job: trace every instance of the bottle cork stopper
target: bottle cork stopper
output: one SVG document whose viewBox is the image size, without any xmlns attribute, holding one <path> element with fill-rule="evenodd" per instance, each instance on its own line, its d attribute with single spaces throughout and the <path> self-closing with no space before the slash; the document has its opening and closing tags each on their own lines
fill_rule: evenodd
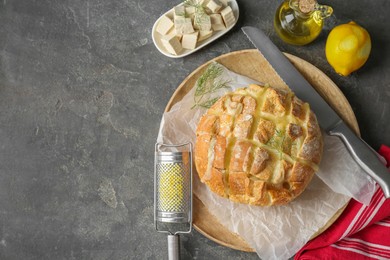
<svg viewBox="0 0 390 260">
<path fill-rule="evenodd" d="M 316 0 L 299 0 L 298 4 L 299 10 L 303 13 L 308 13 L 314 11 L 316 2 Z"/>
</svg>

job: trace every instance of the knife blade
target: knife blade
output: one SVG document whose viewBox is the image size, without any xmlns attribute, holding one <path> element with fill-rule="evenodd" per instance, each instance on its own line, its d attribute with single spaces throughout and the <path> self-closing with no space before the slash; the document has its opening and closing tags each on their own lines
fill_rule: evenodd
<svg viewBox="0 0 390 260">
<path fill-rule="evenodd" d="M 330 135 L 337 136 L 341 139 L 355 160 L 365 172 L 373 178 L 380 186 L 386 198 L 390 198 L 390 173 L 383 163 L 379 159 L 374 150 L 353 132 L 330 106 L 302 75 L 287 58 L 260 29 L 254 27 L 247 26 L 242 28 L 242 30 L 252 43 L 260 52 L 290 89 L 302 100 L 308 102 L 311 108 L 316 115 L 321 128 Z"/>
</svg>

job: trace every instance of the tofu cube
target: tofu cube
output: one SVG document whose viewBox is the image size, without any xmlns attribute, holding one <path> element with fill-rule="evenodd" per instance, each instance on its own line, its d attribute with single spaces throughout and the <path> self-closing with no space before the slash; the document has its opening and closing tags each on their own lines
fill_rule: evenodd
<svg viewBox="0 0 390 260">
<path fill-rule="evenodd" d="M 179 41 L 181 41 L 182 35 L 183 34 L 178 34 L 174 28 L 173 28 L 166 34 L 169 36 L 174 35 L 172 36 L 176 36 Z"/>
<path fill-rule="evenodd" d="M 201 31 L 207 31 L 211 30 L 211 20 L 210 16 L 204 13 L 196 13 L 194 19 L 194 28 Z"/>
<path fill-rule="evenodd" d="M 182 41 L 182 47 L 185 49 L 195 49 L 196 47 L 198 36 L 199 32 L 194 32 L 196 33 L 187 34 L 183 34 Z"/>
<path fill-rule="evenodd" d="M 211 30 L 209 31 L 199 31 L 198 42 L 202 41 L 209 38 L 213 33 L 213 31 Z"/>
<path fill-rule="evenodd" d="M 222 7 L 222 6 L 219 2 L 218 0 L 210 0 L 206 6 L 211 12 L 212 13 L 217 13 Z"/>
<path fill-rule="evenodd" d="M 190 7 L 185 7 L 185 17 L 191 18 L 192 22 L 194 22 L 195 12 L 196 14 L 196 8 L 193 6 L 188 6 Z"/>
<path fill-rule="evenodd" d="M 164 14 L 164 17 L 163 15 L 157 25 L 156 30 L 159 33 L 163 35 L 165 35 L 173 28 L 174 24 L 172 20 L 166 16 Z"/>
<path fill-rule="evenodd" d="M 182 46 L 180 43 L 180 42 L 176 36 L 172 34 L 173 35 L 164 35 L 161 39 L 161 41 L 163 45 L 168 52 L 172 54 L 177 55 L 182 51 Z"/>
<path fill-rule="evenodd" d="M 197 0 L 197 3 L 203 6 L 206 6 L 210 0 Z"/>
<path fill-rule="evenodd" d="M 193 27 L 191 18 L 180 17 L 176 17 L 174 20 L 174 24 L 175 28 L 177 34 L 189 34 L 194 32 L 194 28 Z"/>
<path fill-rule="evenodd" d="M 213 31 L 218 31 L 226 29 L 226 28 L 223 21 L 222 16 L 219 14 L 212 14 L 210 15 L 212 26 Z"/>
<path fill-rule="evenodd" d="M 185 7 L 185 12 L 187 15 L 191 15 L 195 14 L 196 10 L 195 6 L 189 6 Z"/>
<path fill-rule="evenodd" d="M 185 17 L 185 6 L 183 5 L 179 6 L 175 6 L 174 9 L 174 19 L 176 19 L 178 17 Z"/>
<path fill-rule="evenodd" d="M 233 11 L 230 6 L 226 6 L 220 13 L 222 17 L 226 27 L 228 27 L 232 26 L 235 22 L 235 17 L 233 13 Z"/>
</svg>

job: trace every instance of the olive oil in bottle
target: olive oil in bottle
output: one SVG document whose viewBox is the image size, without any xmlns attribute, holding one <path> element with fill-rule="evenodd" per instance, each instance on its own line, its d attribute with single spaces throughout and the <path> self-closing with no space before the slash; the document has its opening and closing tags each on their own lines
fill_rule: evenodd
<svg viewBox="0 0 390 260">
<path fill-rule="evenodd" d="M 320 5 L 314 0 L 285 0 L 277 9 L 274 20 L 274 26 L 277 33 L 282 40 L 290 44 L 297 45 L 304 45 L 309 43 L 318 37 L 322 29 L 324 19 L 332 14 L 333 10 L 330 6 Z"/>
</svg>

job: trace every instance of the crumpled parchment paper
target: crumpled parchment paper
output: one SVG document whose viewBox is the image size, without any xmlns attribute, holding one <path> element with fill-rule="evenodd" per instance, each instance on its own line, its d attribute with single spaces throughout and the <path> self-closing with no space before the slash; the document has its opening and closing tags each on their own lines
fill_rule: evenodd
<svg viewBox="0 0 390 260">
<path fill-rule="evenodd" d="M 319 170 L 304 192 L 295 200 L 284 206 L 263 207 L 251 206 L 244 204 L 234 203 L 213 193 L 199 180 L 198 175 L 194 173 L 194 193 L 205 205 L 208 209 L 219 221 L 223 225 L 233 232 L 238 234 L 251 246 L 255 249 L 261 259 L 287 259 L 295 254 L 306 242 L 334 216 L 336 212 L 346 204 L 351 197 L 365 204 L 369 203 L 375 189 L 375 182 L 361 170 L 338 137 L 327 136 L 324 132 L 324 151 Z M 157 142 L 175 144 L 184 143 L 190 141 L 195 144 L 196 137 L 195 133 L 198 121 L 207 109 L 198 107 L 194 108 L 195 86 L 177 103 L 172 107 L 170 111 L 163 114 Z M 219 63 L 213 64 L 222 67 L 223 73 L 215 80 L 222 80 L 228 83 L 229 87 L 210 94 L 210 98 L 217 97 L 236 89 L 259 83 L 251 79 L 230 71 Z"/>
</svg>

